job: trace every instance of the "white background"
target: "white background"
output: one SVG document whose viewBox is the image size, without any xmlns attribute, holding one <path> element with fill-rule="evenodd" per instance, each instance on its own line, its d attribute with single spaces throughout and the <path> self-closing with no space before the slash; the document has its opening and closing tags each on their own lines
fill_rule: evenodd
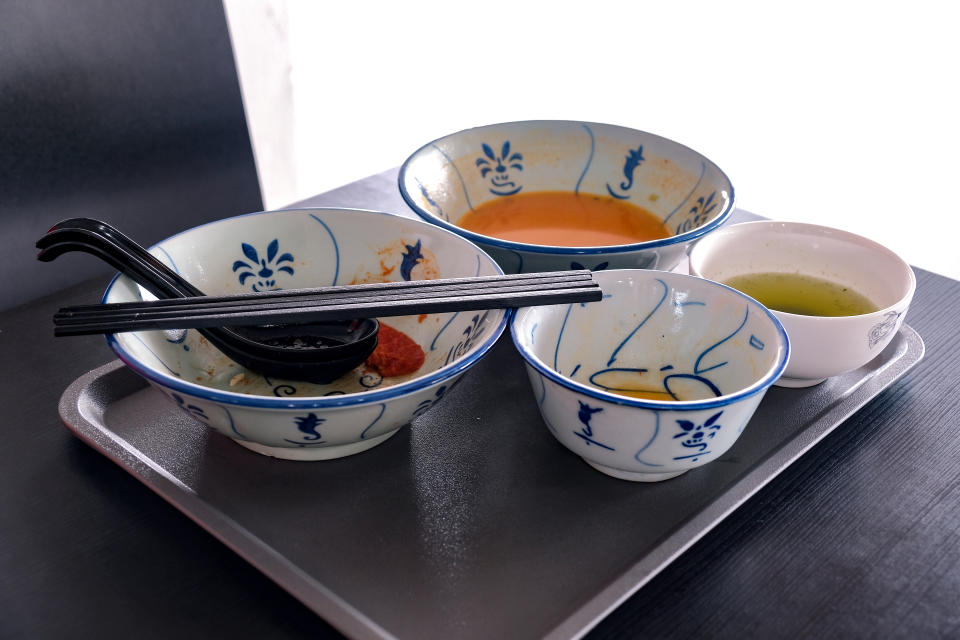
<svg viewBox="0 0 960 640">
<path fill-rule="evenodd" d="M 390 2 L 308 2 L 304 0 L 225 0 L 266 207 L 275 208 L 398 165 L 419 146 L 442 135 L 473 126 L 522 119 L 580 119 L 628 126 L 670 137 L 705 154 L 729 174 L 736 190 L 736 206 L 771 218 L 814 222 L 853 231 L 889 246 L 915 265 L 960 279 L 958 161 L 960 142 L 960 40 L 958 15 L 950 2 L 830 2 L 776 3 L 610 2 L 603 0 L 492 3 L 413 0 Z"/>
</svg>

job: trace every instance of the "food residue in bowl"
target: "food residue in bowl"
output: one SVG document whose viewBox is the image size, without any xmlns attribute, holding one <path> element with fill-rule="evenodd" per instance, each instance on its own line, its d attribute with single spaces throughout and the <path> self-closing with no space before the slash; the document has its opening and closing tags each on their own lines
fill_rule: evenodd
<svg viewBox="0 0 960 640">
<path fill-rule="evenodd" d="M 588 380 L 591 384 L 607 392 L 638 399 L 666 402 L 676 402 L 709 399 L 723 395 L 716 385 L 708 379 L 699 375 L 677 372 L 671 367 L 665 367 L 658 371 L 650 371 L 645 368 L 625 368 L 605 369 L 594 373 Z"/>
<path fill-rule="evenodd" d="M 364 363 L 374 369 L 383 377 L 391 377 L 415 373 L 425 362 L 425 352 L 417 343 L 404 333 L 380 321 L 377 347 Z"/>
<path fill-rule="evenodd" d="M 879 307 L 866 297 L 851 288 L 826 279 L 799 273 L 780 273 L 771 272 L 740 275 L 725 280 L 723 283 L 752 297 L 768 308 L 781 312 L 799 315 L 829 317 L 863 315 L 877 311 Z"/>
<path fill-rule="evenodd" d="M 542 245 L 563 246 L 608 246 L 629 244 L 671 237 L 671 233 L 659 217 L 645 209 L 626 201 L 602 195 L 576 193 L 569 191 L 542 191 L 518 194 L 493 199 L 478 206 L 460 218 L 457 224 L 464 229 L 504 240 Z"/>
</svg>

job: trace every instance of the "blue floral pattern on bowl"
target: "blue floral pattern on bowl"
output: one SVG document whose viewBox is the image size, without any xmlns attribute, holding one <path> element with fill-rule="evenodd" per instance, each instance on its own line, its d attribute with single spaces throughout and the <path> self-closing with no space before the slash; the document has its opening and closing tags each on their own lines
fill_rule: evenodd
<svg viewBox="0 0 960 640">
<path fill-rule="evenodd" d="M 641 144 L 637 149 L 628 151 L 623 168 L 623 174 L 626 179 L 618 184 L 618 189 L 612 188 L 609 182 L 606 183 L 607 192 L 613 197 L 619 199 L 629 199 L 630 195 L 627 193 L 632 187 L 634 183 L 634 175 L 636 170 L 645 159 L 643 156 L 643 147 Z"/>
<path fill-rule="evenodd" d="M 476 159 L 475 164 L 480 170 L 481 177 L 488 179 L 490 187 L 489 192 L 497 196 L 506 196 L 513 195 L 521 191 L 522 187 L 510 173 L 511 169 L 518 172 L 523 170 L 522 162 L 523 158 L 521 154 L 516 152 L 511 153 L 510 141 L 506 140 L 502 145 L 498 154 L 486 143 L 482 143 L 481 147 L 483 155 Z"/>
<path fill-rule="evenodd" d="M 233 261 L 232 270 L 236 273 L 241 286 L 249 279 L 253 279 L 251 287 L 254 292 L 265 291 L 278 288 L 276 278 L 278 273 L 294 274 L 294 270 L 290 263 L 294 263 L 294 256 L 289 252 L 278 255 L 280 242 L 274 238 L 268 245 L 265 255 L 261 256 L 253 245 L 245 242 L 241 243 L 241 249 L 247 261 L 239 260 Z"/>
</svg>

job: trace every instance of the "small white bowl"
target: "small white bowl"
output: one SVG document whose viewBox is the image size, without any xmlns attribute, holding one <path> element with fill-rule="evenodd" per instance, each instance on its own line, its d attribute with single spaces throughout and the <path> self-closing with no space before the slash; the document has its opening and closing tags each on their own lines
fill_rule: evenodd
<svg viewBox="0 0 960 640">
<path fill-rule="evenodd" d="M 467 238 L 489 253 L 507 273 L 589 268 L 593 270 L 632 268 L 671 270 L 685 258 L 688 243 L 714 230 L 728 218 L 734 206 L 734 188 L 722 170 L 703 155 L 677 142 L 647 132 L 607 124 L 573 121 L 522 121 L 483 126 L 454 133 L 424 145 L 405 161 L 399 173 L 399 189 L 406 202 L 421 218 Z M 567 247 L 515 242 L 476 233 L 458 226 L 460 219 L 473 208 L 490 200 L 539 191 L 566 191 L 611 197 L 638 205 L 660 218 L 673 234 L 667 238 L 623 245 Z"/>
<path fill-rule="evenodd" d="M 519 308 L 511 322 L 511 336 L 524 360 L 544 423 L 561 443 L 603 473 L 626 480 L 650 482 L 668 479 L 718 458 L 737 440 L 770 385 L 779 377 L 789 358 L 789 342 L 781 324 L 760 303 L 728 287 L 692 276 L 657 271 L 619 270 L 594 273 L 604 293 L 604 299 L 596 303 Z M 678 396 L 682 401 L 633 398 L 613 392 L 617 389 L 640 389 Z"/>
<path fill-rule="evenodd" d="M 195 331 L 146 331 L 109 335 L 107 341 L 121 359 L 189 415 L 253 451 L 280 458 L 303 460 L 329 459 L 357 453 L 379 444 L 440 401 L 461 376 L 487 353 L 506 327 L 506 313 L 503 309 L 480 312 L 449 313 L 386 318 L 382 321 L 406 333 L 425 350 L 426 363 L 414 374 L 385 378 L 363 366 L 326 385 L 270 378 L 245 370 L 215 349 Z M 253 214 L 218 221 L 185 231 L 154 246 L 150 251 L 209 296 L 278 288 L 298 288 L 382 281 L 411 280 L 500 274 L 497 264 L 480 249 L 455 234 L 417 220 L 378 212 L 342 209 L 307 209 Z M 127 276 L 119 276 L 108 286 L 103 302 L 140 301 L 143 291 Z"/>
<path fill-rule="evenodd" d="M 851 233 L 819 225 L 774 221 L 756 221 L 726 227 L 697 243 L 690 252 L 690 273 L 721 283 L 735 276 L 761 272 L 798 273 L 824 279 L 846 286 L 866 297 L 879 308 L 875 312 L 853 316 L 823 317 L 800 315 L 773 310 L 790 337 L 792 349 L 790 363 L 777 385 L 788 387 L 807 387 L 865 365 L 882 351 L 900 328 L 915 291 L 916 278 L 909 265 L 892 251 L 873 241 Z"/>
</svg>

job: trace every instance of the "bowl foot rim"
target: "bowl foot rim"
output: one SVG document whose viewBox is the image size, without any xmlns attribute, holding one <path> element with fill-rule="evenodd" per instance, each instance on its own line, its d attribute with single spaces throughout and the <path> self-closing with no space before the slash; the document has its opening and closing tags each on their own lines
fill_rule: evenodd
<svg viewBox="0 0 960 640">
<path fill-rule="evenodd" d="M 624 480 L 636 482 L 657 482 L 677 477 L 690 469 L 683 469 L 678 471 L 662 472 L 643 472 L 628 471 L 603 465 L 584 459 L 585 462 L 598 471 L 612 477 Z"/>
<path fill-rule="evenodd" d="M 809 379 L 805 378 L 796 378 L 781 376 L 778 380 L 773 383 L 773 386 L 788 388 L 805 388 L 817 385 L 823 382 L 827 379 L 826 377 L 820 378 L 813 378 Z"/>
<path fill-rule="evenodd" d="M 286 460 L 303 461 L 315 461 L 336 459 L 356 454 L 371 449 L 397 433 L 401 429 L 397 429 L 362 441 L 344 444 L 319 447 L 275 447 L 244 440 L 234 439 L 236 443 L 250 450 L 263 455 Z"/>
</svg>

